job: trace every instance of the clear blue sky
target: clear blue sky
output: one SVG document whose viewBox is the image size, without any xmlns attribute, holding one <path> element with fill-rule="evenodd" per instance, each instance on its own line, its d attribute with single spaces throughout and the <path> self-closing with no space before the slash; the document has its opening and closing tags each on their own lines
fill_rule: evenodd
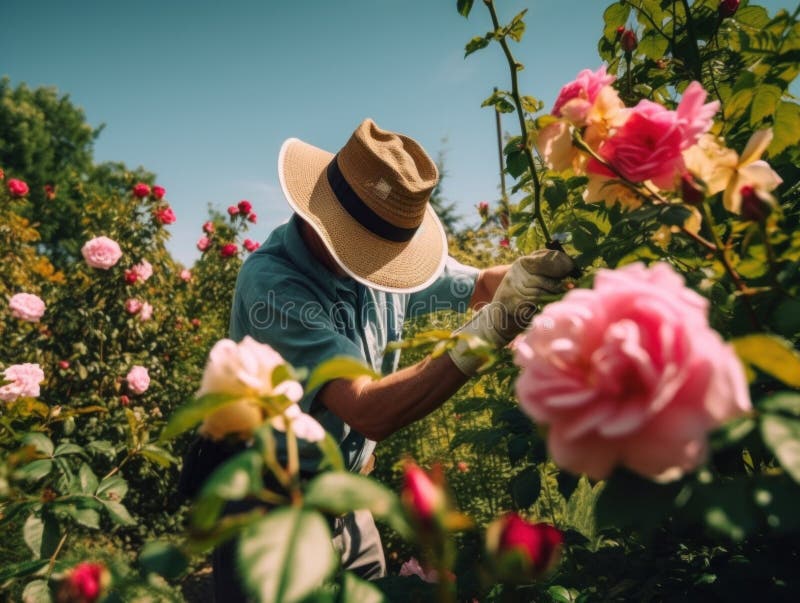
<svg viewBox="0 0 800 603">
<path fill-rule="evenodd" d="M 445 151 L 444 196 L 456 203 L 469 224 L 477 222 L 474 205 L 499 198 L 498 164 L 493 111 L 479 106 L 495 87 L 510 88 L 508 71 L 500 47 L 494 44 L 464 60 L 465 42 L 491 28 L 487 9 L 477 0 L 468 21 L 456 13 L 456 0 L 227 0 L 139 0 L 135 2 L 100 0 L 4 0 L 0 28 L 0 74 L 33 87 L 52 84 L 84 110 L 90 125 L 106 124 L 94 150 L 96 161 L 115 160 L 154 171 L 177 215 L 169 246 L 175 257 L 188 265 L 199 254 L 194 247 L 210 203 L 221 209 L 244 198 L 252 201 L 260 219 L 250 236 L 261 239 L 290 215 L 278 183 L 276 164 L 281 142 L 293 136 L 335 152 L 364 117 L 371 117 L 383 128 L 402 132 L 419 140 L 432 156 Z M 602 31 L 602 12 L 611 0 L 496 0 L 503 22 L 527 6 L 527 34 L 513 50 L 526 69 L 519 74 L 522 91 L 552 104 L 558 89 L 581 69 L 599 66 L 596 45 Z M 770 12 L 794 6 L 792 0 L 761 0 Z M 506 115 L 503 129 L 516 134 L 518 126 Z"/>
</svg>

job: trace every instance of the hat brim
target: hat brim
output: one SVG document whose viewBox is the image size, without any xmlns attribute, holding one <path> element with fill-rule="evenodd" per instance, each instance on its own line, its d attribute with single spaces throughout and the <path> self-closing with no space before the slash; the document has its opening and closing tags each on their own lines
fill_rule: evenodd
<svg viewBox="0 0 800 603">
<path fill-rule="evenodd" d="M 290 206 L 317 232 L 328 250 L 343 270 L 354 279 L 368 286 L 389 292 L 408 293 L 421 290 L 432 284 L 442 272 L 447 255 L 447 241 L 444 227 L 429 204 L 422 222 L 413 238 L 406 242 L 393 242 L 376 235 L 356 221 L 338 201 L 327 180 L 326 168 L 335 155 L 291 137 L 281 147 L 278 163 L 278 171 L 282 190 Z"/>
</svg>

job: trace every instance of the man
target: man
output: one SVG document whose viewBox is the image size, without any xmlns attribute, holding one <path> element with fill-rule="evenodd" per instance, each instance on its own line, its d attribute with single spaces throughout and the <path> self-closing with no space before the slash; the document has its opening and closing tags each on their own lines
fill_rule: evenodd
<svg viewBox="0 0 800 603">
<path fill-rule="evenodd" d="M 436 409 L 476 373 L 481 361 L 469 353 L 466 341 L 446 354 L 396 371 L 400 352 L 386 352 L 387 343 L 401 339 L 404 320 L 436 309 L 481 309 L 462 329 L 499 347 L 505 345 L 527 325 L 540 297 L 563 290 L 560 280 L 574 268 L 565 253 L 544 250 L 509 265 L 480 270 L 461 265 L 448 257 L 446 235 L 428 200 L 439 178 L 436 165 L 417 142 L 405 136 L 380 129 L 371 119 L 364 120 L 336 156 L 297 139 L 288 139 L 281 148 L 278 167 L 282 189 L 295 215 L 272 233 L 263 246 L 246 260 L 237 279 L 229 335 L 236 341 L 248 335 L 275 348 L 292 366 L 310 369 L 335 356 L 351 356 L 386 376 L 379 379 L 333 380 L 301 400 L 302 409 L 314 416 L 339 442 L 349 470 L 363 472 L 369 465 L 376 442 Z M 385 575 L 385 563 L 377 529 L 368 511 L 336 520 L 333 542 L 341 553 L 344 567 L 368 579 Z"/>
</svg>

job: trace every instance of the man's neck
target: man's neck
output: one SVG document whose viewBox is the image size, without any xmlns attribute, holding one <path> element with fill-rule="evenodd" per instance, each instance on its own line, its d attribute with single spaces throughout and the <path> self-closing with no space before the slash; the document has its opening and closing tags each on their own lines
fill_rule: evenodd
<svg viewBox="0 0 800 603">
<path fill-rule="evenodd" d="M 312 255 L 330 272 L 335 276 L 340 278 L 348 276 L 341 268 L 328 250 L 321 238 L 311 226 L 299 216 L 299 229 L 301 237 Z"/>
</svg>

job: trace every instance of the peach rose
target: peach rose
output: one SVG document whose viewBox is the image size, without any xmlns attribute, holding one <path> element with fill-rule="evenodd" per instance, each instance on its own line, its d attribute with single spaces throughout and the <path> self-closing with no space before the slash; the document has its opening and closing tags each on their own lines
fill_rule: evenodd
<svg viewBox="0 0 800 603">
<path fill-rule="evenodd" d="M 657 481 L 672 481 L 701 464 L 707 455 L 707 434 L 726 421 L 752 408 L 743 369 L 732 348 L 707 324 L 708 300 L 684 286 L 683 279 L 665 262 L 647 268 L 639 262 L 616 270 L 599 270 L 592 290 L 573 289 L 560 301 L 546 307 L 517 346 L 514 360 L 522 369 L 515 387 L 522 409 L 538 423 L 549 426 L 547 437 L 550 454 L 559 467 L 597 479 L 606 478 L 618 464 Z"/>
<path fill-rule="evenodd" d="M 9 301 L 9 307 L 13 317 L 29 322 L 38 322 L 44 314 L 46 307 L 44 302 L 37 295 L 25 293 L 18 293 L 11 297 Z"/>
<path fill-rule="evenodd" d="M 118 262 L 122 255 L 120 247 L 116 242 L 109 238 L 104 236 L 100 236 L 92 239 L 85 243 L 81 250 L 81 252 L 86 262 L 90 267 L 107 270 L 114 266 Z"/>
</svg>

